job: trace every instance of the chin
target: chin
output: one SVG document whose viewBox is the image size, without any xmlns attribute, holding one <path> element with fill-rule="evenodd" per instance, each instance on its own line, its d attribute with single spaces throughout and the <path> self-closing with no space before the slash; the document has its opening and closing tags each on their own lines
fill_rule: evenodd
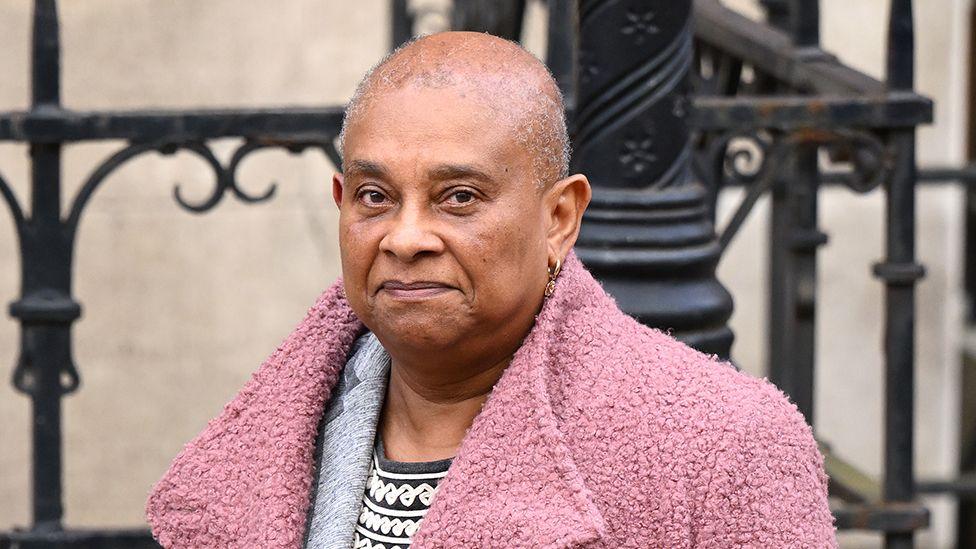
<svg viewBox="0 0 976 549">
<path fill-rule="evenodd" d="M 433 350 L 456 345 L 463 337 L 465 324 L 457 319 L 455 315 L 443 314 L 432 311 L 408 311 L 400 310 L 378 315 L 373 320 L 368 326 L 382 341 L 414 350 Z"/>
</svg>

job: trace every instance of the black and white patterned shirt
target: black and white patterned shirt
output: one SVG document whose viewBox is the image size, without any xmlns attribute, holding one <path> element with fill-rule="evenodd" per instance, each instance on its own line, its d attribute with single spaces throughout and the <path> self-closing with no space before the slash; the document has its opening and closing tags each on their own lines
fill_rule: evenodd
<svg viewBox="0 0 976 549">
<path fill-rule="evenodd" d="M 375 448 L 362 501 L 362 506 L 354 537 L 354 549 L 407 549 L 424 516 L 428 511 L 440 480 L 446 475 L 452 459 L 427 462 L 399 462 L 386 459 L 381 439 L 377 433 Z"/>
</svg>

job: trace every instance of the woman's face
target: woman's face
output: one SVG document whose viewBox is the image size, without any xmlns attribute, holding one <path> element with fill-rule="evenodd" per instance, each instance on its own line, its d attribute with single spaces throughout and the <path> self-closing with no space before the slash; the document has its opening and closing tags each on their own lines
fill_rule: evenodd
<svg viewBox="0 0 976 549">
<path fill-rule="evenodd" d="M 340 249 L 346 295 L 353 310 L 393 353 L 399 349 L 412 353 L 464 347 L 466 352 L 503 358 L 515 350 L 530 327 L 542 301 L 549 256 L 546 235 L 549 221 L 528 150 L 520 146 L 514 124 L 482 101 L 474 100 L 455 88 L 422 89 L 410 86 L 371 98 L 346 129 L 343 174 L 334 176 L 333 193 L 340 210 Z"/>
</svg>

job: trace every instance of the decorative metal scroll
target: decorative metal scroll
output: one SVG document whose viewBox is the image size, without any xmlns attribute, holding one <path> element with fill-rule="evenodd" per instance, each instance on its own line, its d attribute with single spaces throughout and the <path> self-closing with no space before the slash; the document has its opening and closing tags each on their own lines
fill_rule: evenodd
<svg viewBox="0 0 976 549">
<path fill-rule="evenodd" d="M 695 161 L 696 174 L 712 189 L 713 202 L 721 189 L 729 187 L 743 187 L 748 190 L 730 220 L 719 232 L 720 248 L 724 252 L 736 235 L 762 195 L 769 191 L 777 178 L 783 176 L 783 168 L 800 145 L 817 145 L 831 160 L 848 162 L 850 170 L 833 173 L 833 180 L 858 193 L 870 192 L 882 184 L 890 174 L 893 167 L 892 155 L 880 138 L 871 132 L 856 130 L 800 130 L 787 133 L 768 128 L 731 130 L 710 138 L 697 155 Z"/>
<path fill-rule="evenodd" d="M 21 230 L 24 223 L 24 215 L 22 210 L 12 189 L 2 175 L 0 175 L 0 196 L 3 197 L 9 208 L 15 224 L 19 232 Z"/>
<path fill-rule="evenodd" d="M 337 167 L 342 163 L 334 142 L 281 142 L 246 140 L 235 149 L 226 165 L 218 159 L 207 142 L 162 143 L 132 143 L 122 148 L 101 163 L 89 176 L 75 197 L 65 223 L 71 235 L 75 233 L 83 210 L 92 196 L 110 174 L 132 159 L 150 152 L 154 152 L 168 156 L 180 151 L 187 151 L 204 160 L 215 175 L 214 186 L 208 197 L 201 201 L 194 203 L 184 198 L 179 183 L 173 187 L 173 198 L 179 206 L 192 213 L 205 213 L 214 208 L 228 192 L 244 203 L 260 203 L 272 198 L 277 188 L 277 183 L 271 182 L 263 193 L 255 195 L 249 194 L 238 184 L 238 171 L 245 158 L 256 151 L 271 148 L 282 148 L 296 154 L 308 149 L 319 149 Z"/>
<path fill-rule="evenodd" d="M 215 177 L 213 189 L 206 198 L 198 202 L 192 202 L 183 197 L 180 185 L 176 184 L 173 189 L 174 200 L 182 208 L 193 213 L 205 213 L 217 206 L 228 192 L 244 203 L 253 204 L 263 202 L 273 197 L 278 184 L 271 182 L 261 194 L 249 194 L 238 183 L 238 172 L 242 163 L 250 154 L 263 149 L 282 148 L 296 154 L 309 149 L 319 149 L 337 168 L 341 163 L 341 158 L 333 141 L 281 141 L 245 139 L 234 151 L 225 165 L 219 160 L 207 141 L 129 143 L 108 157 L 91 172 L 74 198 L 67 216 L 62 222 L 68 248 L 72 246 L 83 211 L 95 193 L 111 174 L 134 158 L 153 152 L 169 156 L 179 151 L 186 151 L 202 159 L 213 171 Z M 12 385 L 21 392 L 32 396 L 36 391 L 34 361 L 29 351 L 35 347 L 26 340 L 28 332 L 22 331 L 20 350 L 12 375 Z M 19 307 L 50 311 L 52 307 L 65 308 L 65 315 L 75 318 L 80 314 L 80 307 L 73 301 L 65 305 L 63 296 L 53 295 L 35 295 L 20 303 Z M 0 175 L 0 192 L 11 211 L 18 236 L 22 238 L 30 219 L 26 218 L 13 190 L 5 179 Z M 65 360 L 61 361 L 60 394 L 65 395 L 79 389 L 80 377 L 69 348 Z"/>
</svg>

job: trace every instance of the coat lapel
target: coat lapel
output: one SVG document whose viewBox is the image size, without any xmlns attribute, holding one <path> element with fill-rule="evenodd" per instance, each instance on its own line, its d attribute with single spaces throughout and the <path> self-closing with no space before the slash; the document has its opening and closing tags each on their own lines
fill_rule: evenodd
<svg viewBox="0 0 976 549">
<path fill-rule="evenodd" d="M 574 256 L 569 257 L 558 287 L 562 294 L 547 301 L 532 330 L 497 384 L 465 437 L 447 475 L 441 482 L 433 503 L 411 545 L 417 549 L 449 547 L 582 547 L 599 541 L 605 530 L 604 521 L 572 458 L 559 428 L 548 389 L 549 371 L 556 371 L 558 356 L 551 356 L 552 343 L 559 338 L 558 330 L 562 322 L 585 304 L 576 290 L 588 290 L 582 266 Z"/>
<path fill-rule="evenodd" d="M 236 548 L 240 547 L 295 548 L 302 544 L 310 498 L 317 430 L 324 408 L 353 343 L 364 327 L 347 305 L 341 279 L 321 295 L 300 324 L 254 374 L 241 391 L 205 429 L 179 453 L 162 479 L 155 485 L 147 502 L 147 517 L 157 540 L 166 548 Z"/>
<path fill-rule="evenodd" d="M 304 535 L 313 475 L 315 442 L 320 418 L 354 341 L 364 328 L 346 303 L 340 280 L 320 297 L 301 324 L 269 358 L 222 413 L 176 457 L 169 470 L 154 488 L 147 503 L 147 516 L 158 541 L 167 547 L 300 547 Z M 558 370 L 552 346 L 566 318 L 602 292 L 573 254 L 569 256 L 553 297 L 548 299 L 534 326 L 473 423 L 412 545 L 415 549 L 450 547 L 580 547 L 600 540 L 605 524 L 566 446 L 547 389 L 550 372 Z"/>
</svg>

